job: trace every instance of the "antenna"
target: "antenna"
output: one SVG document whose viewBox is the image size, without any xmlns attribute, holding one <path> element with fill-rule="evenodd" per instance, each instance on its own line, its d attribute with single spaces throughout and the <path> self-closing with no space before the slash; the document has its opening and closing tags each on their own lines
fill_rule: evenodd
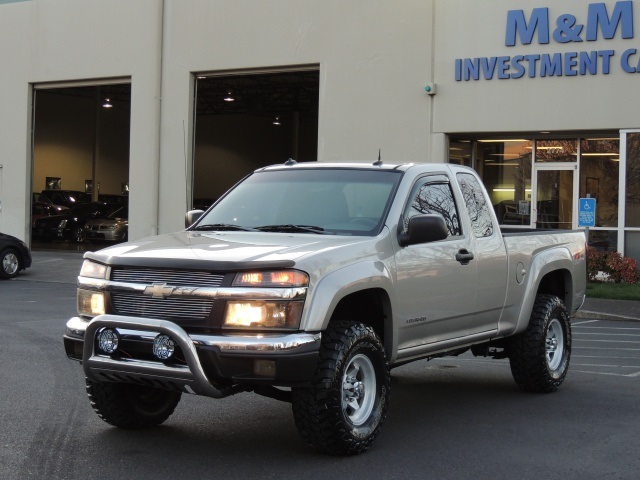
<svg viewBox="0 0 640 480">
<path fill-rule="evenodd" d="M 298 163 L 294 160 L 295 159 L 290 158 L 283 164 L 286 166 L 292 166 Z"/>
<path fill-rule="evenodd" d="M 378 160 L 372 164 L 375 166 L 380 166 L 382 165 L 381 154 L 381 149 L 379 149 L 379 151 Z"/>
</svg>

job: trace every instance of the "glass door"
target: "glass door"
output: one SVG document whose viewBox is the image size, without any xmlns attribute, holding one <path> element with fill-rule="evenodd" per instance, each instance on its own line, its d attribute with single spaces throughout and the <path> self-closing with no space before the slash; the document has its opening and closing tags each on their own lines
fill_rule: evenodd
<svg viewBox="0 0 640 480">
<path fill-rule="evenodd" d="M 563 167 L 557 165 L 535 166 L 535 177 L 533 205 L 534 227 L 548 229 L 570 229 L 575 228 L 575 213 L 577 206 L 577 199 L 576 194 L 578 190 L 576 170 L 578 166 L 574 165 Z"/>
</svg>

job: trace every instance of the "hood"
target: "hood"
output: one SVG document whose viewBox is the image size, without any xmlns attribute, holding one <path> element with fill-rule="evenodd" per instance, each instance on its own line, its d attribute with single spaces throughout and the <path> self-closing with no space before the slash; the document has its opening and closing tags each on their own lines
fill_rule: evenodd
<svg viewBox="0 0 640 480">
<path fill-rule="evenodd" d="M 254 232 L 206 232 L 182 231 L 120 244 L 95 252 L 86 253 L 85 257 L 109 264 L 181 268 L 213 269 L 218 270 L 254 268 L 281 268 L 292 267 L 303 258 L 344 246 L 373 241 L 372 237 L 333 236 L 325 235 Z"/>
</svg>

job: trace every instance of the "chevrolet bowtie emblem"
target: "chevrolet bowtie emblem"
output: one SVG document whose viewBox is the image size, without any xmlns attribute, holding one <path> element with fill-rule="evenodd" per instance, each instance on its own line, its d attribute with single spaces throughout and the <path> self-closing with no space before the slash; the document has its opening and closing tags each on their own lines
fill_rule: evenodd
<svg viewBox="0 0 640 480">
<path fill-rule="evenodd" d="M 175 287 L 168 286 L 166 283 L 154 283 L 151 285 L 146 287 L 144 291 L 144 295 L 150 295 L 154 298 L 160 298 L 164 299 L 172 294 L 175 289 Z"/>
</svg>

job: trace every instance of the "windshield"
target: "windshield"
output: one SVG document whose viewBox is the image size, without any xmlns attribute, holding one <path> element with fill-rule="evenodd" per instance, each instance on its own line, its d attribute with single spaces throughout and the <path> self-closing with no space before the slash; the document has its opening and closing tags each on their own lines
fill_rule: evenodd
<svg viewBox="0 0 640 480">
<path fill-rule="evenodd" d="M 393 171 L 336 168 L 265 171 L 255 173 L 238 185 L 217 203 L 192 229 L 201 230 L 252 230 L 303 233 L 361 235 L 377 235 L 382 225 L 393 194 L 401 177 L 401 172 Z"/>
</svg>

